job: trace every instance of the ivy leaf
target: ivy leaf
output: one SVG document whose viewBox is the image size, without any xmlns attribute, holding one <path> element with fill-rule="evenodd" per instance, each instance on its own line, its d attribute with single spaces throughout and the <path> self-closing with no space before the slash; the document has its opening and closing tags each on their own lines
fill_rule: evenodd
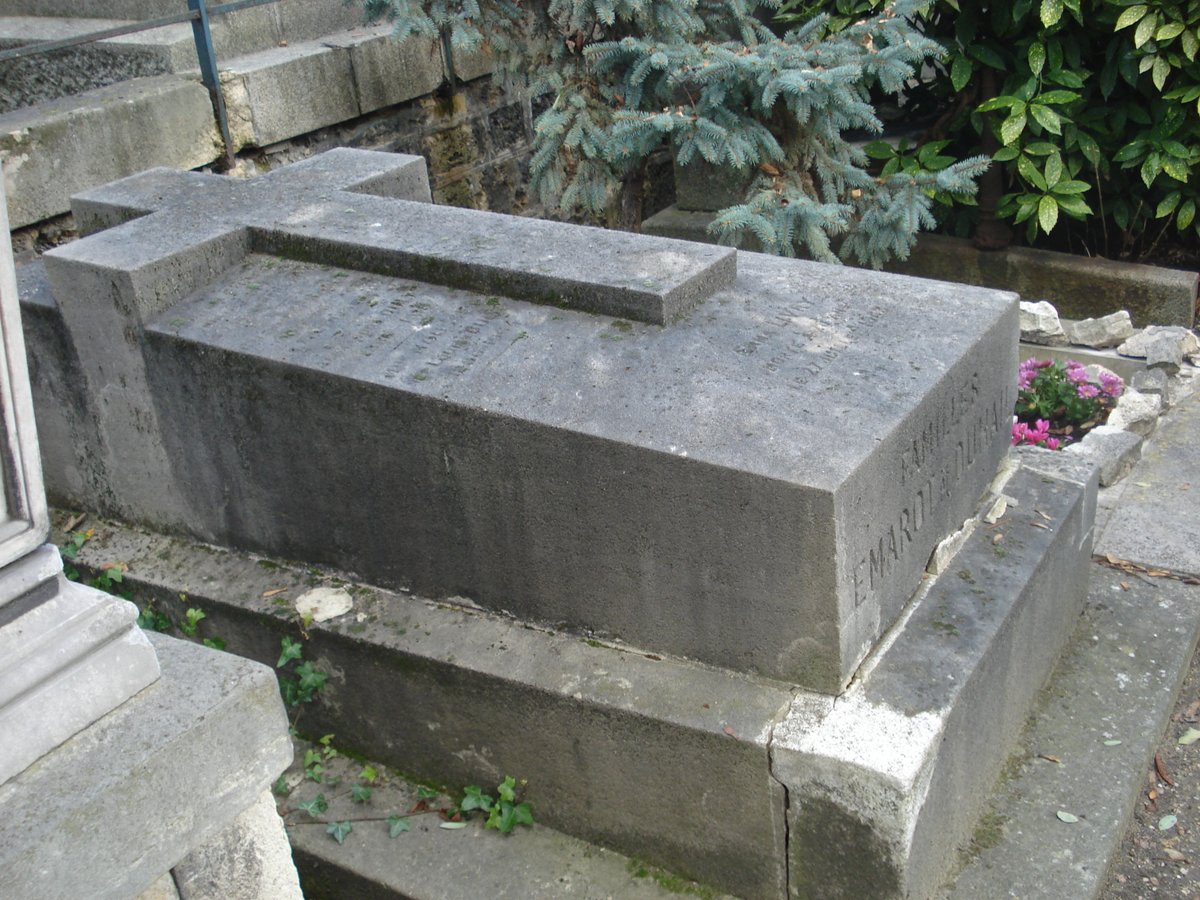
<svg viewBox="0 0 1200 900">
<path fill-rule="evenodd" d="M 388 817 L 387 821 L 389 832 L 389 837 L 394 838 L 403 832 L 411 830 L 411 821 L 406 817 L 402 817 L 393 815 Z"/>
<path fill-rule="evenodd" d="M 364 766 L 360 774 L 360 778 L 367 783 L 373 783 L 378 777 L 378 771 L 372 766 L 368 765 Z"/>
<path fill-rule="evenodd" d="M 1040 200 L 1038 206 L 1038 222 L 1042 230 L 1046 233 L 1050 233 L 1057 223 L 1059 212 L 1058 202 L 1053 196 L 1045 195 Z"/>
<path fill-rule="evenodd" d="M 522 802 L 514 807 L 514 823 L 520 825 L 533 825 L 533 816 L 531 806 L 528 802 Z"/>
<path fill-rule="evenodd" d="M 339 844 L 343 843 L 346 836 L 352 832 L 353 828 L 352 823 L 347 820 L 343 820 L 345 821 L 329 823 L 326 830 Z"/>
<path fill-rule="evenodd" d="M 497 789 L 499 795 L 501 799 L 510 803 L 515 800 L 515 779 L 511 776 L 507 776 Z"/>
<path fill-rule="evenodd" d="M 1061 18 L 1064 6 L 1063 0 L 1042 0 L 1040 11 L 1040 19 L 1043 25 L 1048 28 L 1056 24 Z"/>
<path fill-rule="evenodd" d="M 287 637 L 283 637 L 281 644 L 282 652 L 275 668 L 282 668 L 290 661 L 302 658 L 302 646 L 299 641 L 294 641 Z"/>
<path fill-rule="evenodd" d="M 298 808 L 313 818 L 320 816 L 329 808 L 324 794 L 319 794 L 311 800 L 298 803 Z"/>
<path fill-rule="evenodd" d="M 1148 10 L 1147 6 L 1143 5 L 1135 5 L 1128 8 L 1119 16 L 1113 30 L 1121 30 L 1135 23 L 1145 16 Z"/>
<path fill-rule="evenodd" d="M 373 792 L 369 786 L 355 784 L 351 787 L 351 795 L 353 803 L 365 803 L 369 801 Z"/>
<path fill-rule="evenodd" d="M 464 788 L 464 798 L 458 807 L 464 812 L 480 809 L 486 812 L 491 810 L 494 802 L 493 798 L 490 795 L 484 794 L 479 786 L 472 785 Z"/>
</svg>

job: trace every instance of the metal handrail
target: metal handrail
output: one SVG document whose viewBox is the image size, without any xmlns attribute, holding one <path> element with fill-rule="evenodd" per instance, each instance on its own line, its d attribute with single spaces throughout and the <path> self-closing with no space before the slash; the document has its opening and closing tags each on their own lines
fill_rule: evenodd
<svg viewBox="0 0 1200 900">
<path fill-rule="evenodd" d="M 232 142 L 222 95 L 208 18 L 212 15 L 218 15 L 266 4 L 277 3 L 281 0 L 233 0 L 213 6 L 206 6 L 202 0 L 187 0 L 188 9 L 182 12 L 53 41 L 38 42 L 0 51 L 0 62 L 54 52 L 58 50 L 179 23 L 191 22 L 203 84 L 209 91 L 225 148 L 224 158 L 227 165 L 232 162 Z"/>
<path fill-rule="evenodd" d="M 53 41 L 40 42 L 0 51 L 0 62 L 8 60 L 52 52 L 61 49 L 170 25 L 199 20 L 199 10 L 189 10 L 125 25 Z M 265 4 L 281 2 L 278 0 L 236 0 L 207 8 L 208 15 L 216 15 Z"/>
</svg>

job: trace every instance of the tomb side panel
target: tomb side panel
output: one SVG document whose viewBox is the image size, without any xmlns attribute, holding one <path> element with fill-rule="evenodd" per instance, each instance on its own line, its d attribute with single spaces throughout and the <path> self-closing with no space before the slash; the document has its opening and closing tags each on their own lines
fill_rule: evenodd
<svg viewBox="0 0 1200 900">
<path fill-rule="evenodd" d="M 97 494 L 91 499 L 98 511 L 136 521 L 177 528 L 192 515 L 175 486 L 188 476 L 177 472 L 163 441 L 151 394 L 146 364 L 142 354 L 145 321 L 170 309 L 180 298 L 206 284 L 245 256 L 250 245 L 246 231 L 213 222 L 188 223 L 173 230 L 168 216 L 153 214 L 56 250 L 44 256 L 47 275 L 71 344 L 77 353 L 86 393 L 85 402 L 96 429 L 97 444 L 89 450 L 88 476 Z"/>
<path fill-rule="evenodd" d="M 210 541 L 346 567 L 374 581 L 440 597 L 462 595 L 481 605 L 537 621 L 574 626 L 639 646 L 836 691 L 845 667 L 838 654 L 830 495 L 826 492 L 399 390 L 181 341 L 157 331 L 147 334 L 156 406 L 172 456 L 187 475 L 178 485 L 196 511 L 189 526 Z"/>
<path fill-rule="evenodd" d="M 895 620 L 920 584 L 934 547 L 971 517 L 1009 448 L 1011 416 L 1016 392 L 1016 305 L 976 340 L 908 416 L 896 426 L 872 456 L 839 488 L 836 514 L 839 539 L 839 605 L 844 623 L 842 656 L 853 668 Z"/>
</svg>

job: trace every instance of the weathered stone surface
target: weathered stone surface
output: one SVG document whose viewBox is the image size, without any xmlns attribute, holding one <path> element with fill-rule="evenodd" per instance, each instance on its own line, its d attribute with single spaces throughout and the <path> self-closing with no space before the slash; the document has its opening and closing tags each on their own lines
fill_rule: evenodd
<svg viewBox="0 0 1200 900">
<path fill-rule="evenodd" d="M 213 161 L 219 154 L 219 141 L 208 93 L 198 82 L 179 76 L 166 75 L 129 81 L 0 116 L 0 144 L 11 228 L 19 227 L 59 214 L 70 208 L 69 198 L 74 193 L 158 164 L 190 169 Z M 96 147 L 107 148 L 102 154 L 95 151 Z"/>
<path fill-rule="evenodd" d="M 1162 335 L 1154 338 L 1147 343 L 1145 347 L 1147 366 L 1153 369 L 1160 369 L 1169 375 L 1176 375 L 1180 370 L 1183 363 L 1183 355 L 1181 342 L 1170 336 Z"/>
<path fill-rule="evenodd" d="M 1069 445 L 1065 448 L 1066 452 L 1080 455 L 1094 462 L 1099 467 L 1099 482 L 1101 487 L 1108 487 L 1125 477 L 1140 457 L 1144 438 L 1140 434 L 1110 425 L 1102 425 L 1091 430 L 1080 443 Z"/>
<path fill-rule="evenodd" d="M 73 900 L 80 897 L 119 900 L 139 893 L 258 798 L 291 759 L 291 744 L 274 674 L 267 667 L 199 646 L 152 635 L 163 673 L 161 678 L 0 787 L 0 801 L 6 813 L 0 825 L 0 865 L 6 873 L 6 895 L 14 900 Z"/>
<path fill-rule="evenodd" d="M 1144 437 L 1149 436 L 1155 429 L 1162 406 L 1162 397 L 1151 394 L 1143 394 L 1131 388 L 1127 388 L 1118 399 L 1117 404 L 1110 414 L 1107 422 L 1109 426 L 1136 433 Z"/>
<path fill-rule="evenodd" d="M 296 869 L 292 861 L 291 849 L 271 791 L 263 791 L 255 801 L 232 822 L 175 866 L 172 871 L 180 900 L 303 900 Z"/>
<path fill-rule="evenodd" d="M 1169 376 L 1160 368 L 1156 368 L 1137 373 L 1129 383 L 1132 388 L 1144 394 L 1157 394 L 1166 398 L 1168 388 Z"/>
<path fill-rule="evenodd" d="M 1116 349 L 1120 355 L 1143 359 L 1146 355 L 1148 346 L 1157 339 L 1164 336 L 1172 337 L 1180 343 L 1181 352 L 1185 355 L 1192 355 L 1200 352 L 1200 340 L 1190 329 L 1178 326 L 1169 326 L 1153 325 L 1143 329 L 1126 340 Z"/>
<path fill-rule="evenodd" d="M 1056 308 L 1049 301 L 1028 302 L 1023 300 L 1020 304 L 1020 318 L 1021 340 L 1032 343 L 1050 345 L 1062 345 L 1068 342 Z"/>
<path fill-rule="evenodd" d="M 1133 334 L 1133 327 L 1128 311 L 1122 310 L 1100 318 L 1091 318 L 1071 323 L 1067 328 L 1067 336 L 1070 343 L 1099 348 L 1115 346 L 1123 342 Z"/>
<path fill-rule="evenodd" d="M 992 786 L 1024 721 L 1027 707 L 1053 668 L 1064 637 L 1070 633 L 1084 599 L 1096 484 L 1092 467 L 1050 451 L 1031 449 L 1019 452 L 1027 468 L 1013 476 L 1004 490 L 1018 501 L 993 528 L 977 531 L 959 554 L 956 569 L 944 574 L 918 603 L 891 645 L 836 703 L 819 703 L 802 693 L 775 733 L 772 749 L 773 772 L 788 788 L 791 897 L 933 897 L 958 845 L 971 833 L 985 792 Z"/>
<path fill-rule="evenodd" d="M 463 594 L 482 605 L 537 620 L 574 623 L 651 647 L 836 692 L 916 588 L 932 547 L 966 518 L 1007 450 L 1017 302 L 1006 295 L 854 271 L 746 255 L 734 284 L 734 251 L 339 192 L 318 175 L 335 164 L 315 161 L 247 185 L 197 187 L 204 179 L 149 175 L 88 196 L 80 220 L 96 220 L 86 207 L 139 210 L 152 200 L 164 210 L 48 254 L 46 262 L 70 328 L 93 335 L 93 371 L 125 364 L 109 358 L 128 327 L 146 329 L 143 352 L 127 355 L 126 403 L 138 403 L 138 417 L 100 412 L 110 441 L 124 444 L 107 477 L 143 466 L 134 483 L 97 490 L 128 505 L 119 512 L 232 544 L 328 561 L 436 595 Z M 127 272 L 120 310 L 138 310 L 136 320 L 69 300 L 96 292 L 115 266 Z M 282 455 L 276 439 L 302 421 L 339 439 Z M 183 194 L 201 223 L 180 224 L 171 199 Z M 633 314 L 675 323 L 666 328 L 612 319 Z M 522 303 L 554 299 L 601 314 Z M 147 486 L 174 483 L 170 504 Z M 207 422 L 220 424 L 229 437 L 214 444 Z M 161 218 L 177 223 L 165 248 Z"/>
<path fill-rule="evenodd" d="M 338 745 L 436 783 L 497 785 L 507 774 L 530 779 L 526 795 L 539 822 L 749 897 L 778 898 L 786 892 L 784 791 L 769 773 L 770 730 L 793 699 L 789 686 L 620 645 L 530 627 L 519 621 L 417 596 L 356 585 L 356 613 L 310 626 L 304 656 L 334 675 L 303 717 L 314 733 L 336 732 Z M 264 569 L 256 558 L 106 524 L 80 553 L 86 565 L 111 556 L 130 562 L 129 583 L 173 599 L 187 585 L 189 601 L 207 612 L 204 626 L 227 639 L 230 650 L 273 664 L 279 657 L 278 607 L 262 594 L 283 587 L 288 598 L 306 592 L 313 573 L 281 564 Z M 654 816 L 629 816 L 630 804 L 657 810 Z"/>
</svg>

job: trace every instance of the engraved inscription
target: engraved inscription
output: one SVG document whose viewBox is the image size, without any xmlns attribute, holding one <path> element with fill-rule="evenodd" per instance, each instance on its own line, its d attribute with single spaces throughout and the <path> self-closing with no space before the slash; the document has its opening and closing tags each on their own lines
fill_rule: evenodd
<svg viewBox="0 0 1200 900">
<path fill-rule="evenodd" d="M 945 499 L 955 494 L 961 481 L 978 460 L 985 457 L 997 434 L 1007 426 L 1015 398 L 1008 388 L 983 409 L 974 409 L 978 394 L 978 373 L 960 383 L 948 404 L 943 404 L 901 455 L 902 481 L 916 486 L 899 515 L 873 538 L 858 558 L 852 573 L 855 608 L 875 595 L 894 572 L 913 543 Z M 968 422 L 966 431 L 960 431 L 956 439 L 952 434 L 954 423 Z M 933 456 L 944 461 L 935 471 L 929 471 Z M 947 440 L 954 440 L 952 447 L 947 447 Z"/>
<path fill-rule="evenodd" d="M 878 323 L 889 310 L 888 306 L 881 304 L 839 307 L 813 319 L 807 304 L 794 302 L 781 308 L 771 320 L 761 325 L 752 337 L 734 348 L 736 352 L 746 355 L 765 355 L 763 367 L 770 375 L 785 373 L 787 386 L 797 393 L 806 391 L 809 383 L 834 361 L 861 334 L 876 333 Z"/>
</svg>

